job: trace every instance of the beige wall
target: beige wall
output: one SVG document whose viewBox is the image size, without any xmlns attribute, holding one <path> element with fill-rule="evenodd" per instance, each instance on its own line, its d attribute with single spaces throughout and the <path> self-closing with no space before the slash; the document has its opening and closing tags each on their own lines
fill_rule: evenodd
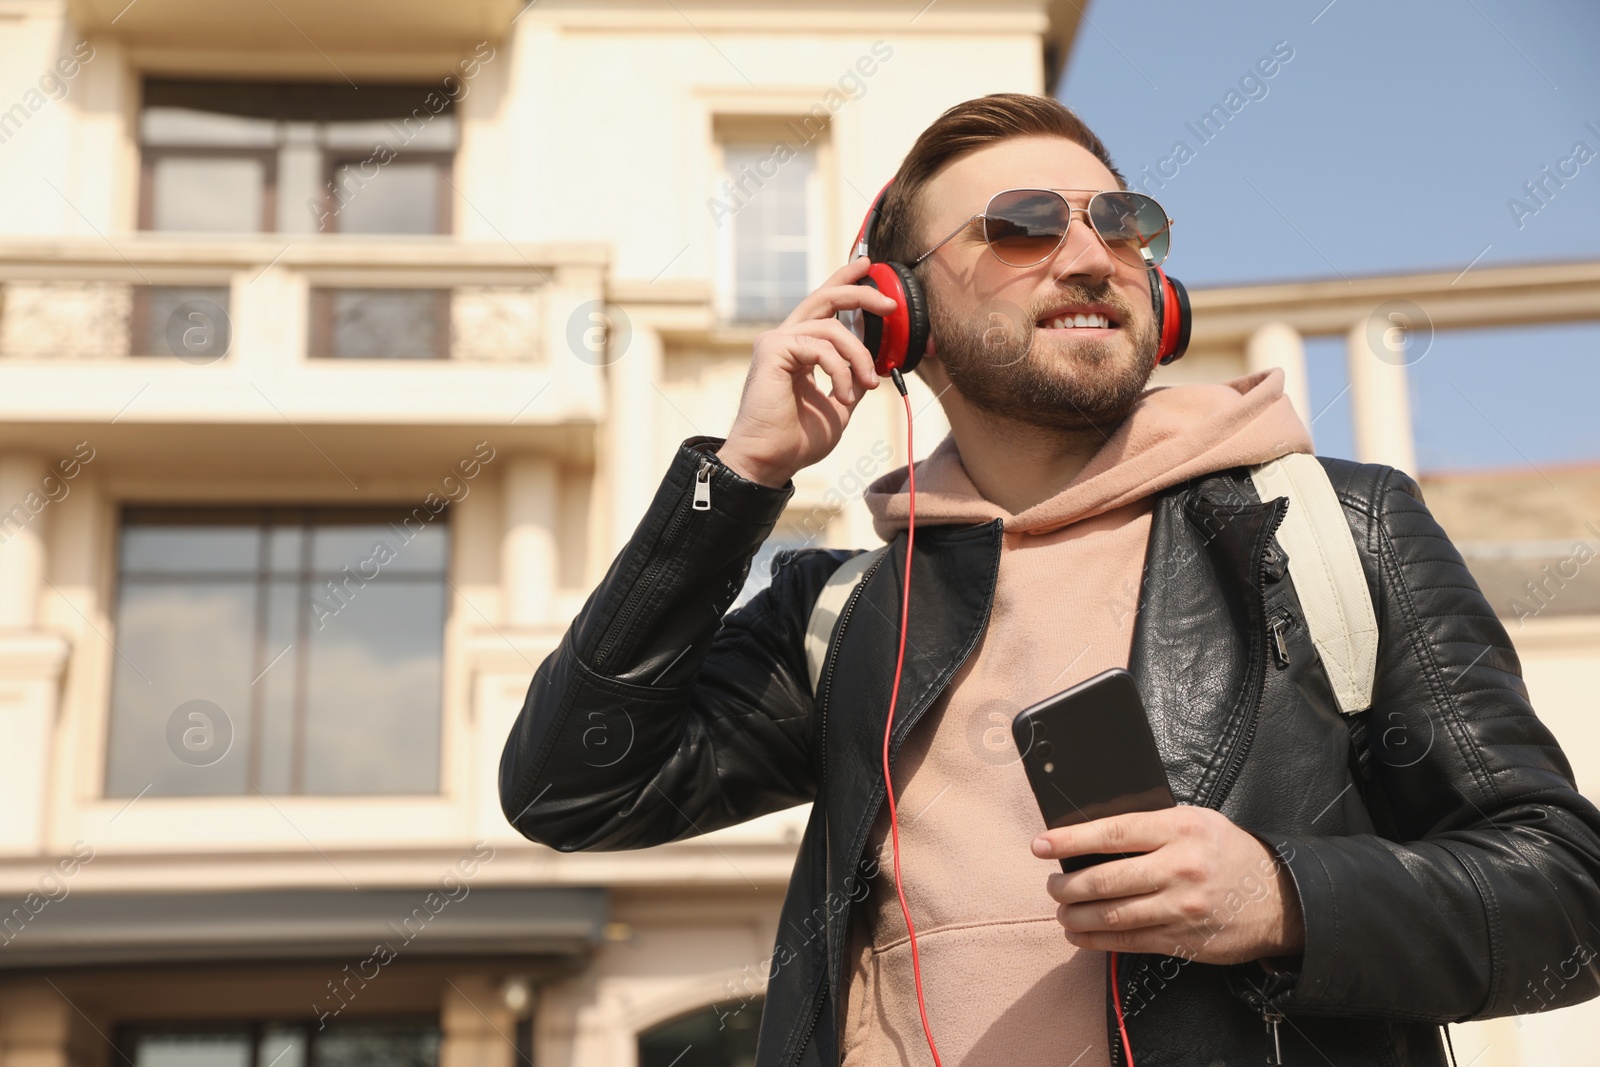
<svg viewBox="0 0 1600 1067">
<path fill-rule="evenodd" d="M 726 994 L 768 955 L 804 808 L 642 854 L 559 855 L 518 839 L 499 813 L 494 767 L 530 676 L 610 561 L 683 437 L 727 432 L 755 331 L 719 326 L 714 314 L 720 231 L 706 201 L 718 193 L 715 115 L 803 115 L 882 40 L 892 52 L 834 112 L 826 140 L 816 281 L 841 262 L 863 211 L 917 132 L 946 105 L 987 91 L 1042 89 L 1043 3 L 945 0 L 920 14 L 902 4 L 691 6 L 693 26 L 671 4 L 601 5 L 544 0 L 514 21 L 462 104 L 455 240 L 429 243 L 248 239 L 157 240 L 134 234 L 137 88 L 147 71 L 306 77 L 436 77 L 511 13 L 491 5 L 285 4 L 326 55 L 199 7 L 145 0 L 125 14 L 84 0 L 81 32 L 56 0 L 0 0 L 0 113 L 21 101 L 26 118 L 0 149 L 0 280 L 168 281 L 202 272 L 233 286 L 237 353 L 207 369 L 128 359 L 0 359 L 0 486 L 21 484 L 84 438 L 99 452 L 70 494 L 0 556 L 0 706 L 0 894 L 25 892 L 52 858 L 84 839 L 97 851 L 73 884 L 80 893 L 256 886 L 407 886 L 432 881 L 445 858 L 479 837 L 503 850 L 482 884 L 612 885 L 618 938 L 600 945 L 590 970 L 548 984 L 538 1004 L 538 1062 L 569 1067 L 630 1064 L 633 1032 Z M 413 500 L 477 439 L 492 441 L 498 455 L 455 515 L 441 795 L 423 798 L 101 798 L 113 632 L 115 508 L 136 500 Z M 538 358 L 446 367 L 318 366 L 304 354 L 305 290 L 318 279 L 358 283 L 380 277 L 455 286 L 507 284 L 538 293 L 544 319 Z M 906 461 L 899 397 L 884 389 L 864 403 L 835 454 L 799 476 L 789 523 L 824 546 L 875 543 L 860 493 L 865 483 Z M 1594 622 L 1550 623 L 1517 636 L 1535 706 L 1562 738 L 1584 787 L 1600 790 L 1600 745 L 1588 682 L 1600 660 Z M 102 1062 L 104 1049 L 73 1015 L 10 986 L 0 990 L 0 1063 Z M 1221 379 L 1294 357 L 1294 345 L 1247 344 L 1258 322 L 1322 314 L 1325 297 L 1309 292 L 1279 302 L 1227 336 L 1198 336 L 1195 353 L 1157 374 L 1155 384 Z M 1497 1043 L 1482 1063 L 1600 1062 L 1577 1033 L 1600 1020 L 1594 1007 L 1480 1029 Z M 568 348 L 568 320 L 590 299 L 622 308 L 635 326 L 630 348 L 602 370 Z M 466 1035 L 501 975 L 466 970 L 454 994 L 432 977 L 408 993 Z M 95 51 L 58 100 L 28 104 L 41 72 L 85 36 Z M 912 379 L 917 456 L 926 455 L 948 428 L 925 386 Z M 113 1021 L 122 992 L 91 980 L 81 989 L 98 1024 Z M 472 1030 L 451 1063 L 497 1062 L 490 1037 Z M 390 37 L 357 32 L 362 16 L 391 18 Z M 348 465 L 359 488 L 327 466 L 317 449 Z M 1342 330 L 1357 310 L 1340 305 L 1332 328 Z M 53 1052 L 21 1056 L 28 1041 Z"/>
</svg>

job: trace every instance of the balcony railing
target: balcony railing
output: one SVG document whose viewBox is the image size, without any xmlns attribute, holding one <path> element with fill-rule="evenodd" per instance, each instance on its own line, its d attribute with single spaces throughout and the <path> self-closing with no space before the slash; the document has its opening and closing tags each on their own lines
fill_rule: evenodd
<svg viewBox="0 0 1600 1067">
<path fill-rule="evenodd" d="M 228 285 L 161 285 L 104 281 L 51 281 L 17 280 L 0 284 L 0 358 L 74 360 L 172 356 L 206 363 L 224 357 L 231 347 L 231 294 Z M 326 287 L 311 289 L 307 354 L 314 358 L 423 358 L 540 363 L 548 358 L 544 335 L 545 285 L 527 286 L 464 286 L 451 289 Z"/>
<path fill-rule="evenodd" d="M 448 240 L 183 240 L 139 235 L 110 241 L 6 241 L 0 244 L 0 379 L 14 388 L 0 391 L 0 418 L 6 414 L 5 394 L 30 397 L 30 417 L 111 417 L 142 386 L 151 386 L 138 418 L 156 418 L 164 400 L 171 418 L 192 422 L 196 408 L 225 421 L 259 409 L 263 390 L 291 417 L 297 403 L 307 418 L 338 418 L 325 400 L 347 386 L 363 407 L 403 417 L 421 407 L 446 416 L 495 417 L 469 409 L 494 397 L 540 395 L 540 407 L 528 411 L 588 420 L 600 414 L 602 352 L 592 352 L 594 315 L 605 298 L 606 250 L 596 245 L 469 244 Z M 441 395 L 439 374 L 449 374 L 449 398 Z"/>
</svg>

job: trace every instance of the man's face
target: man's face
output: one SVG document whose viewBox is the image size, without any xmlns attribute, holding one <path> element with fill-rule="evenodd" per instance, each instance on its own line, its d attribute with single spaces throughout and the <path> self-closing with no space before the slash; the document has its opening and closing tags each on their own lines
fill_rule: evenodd
<svg viewBox="0 0 1600 1067">
<path fill-rule="evenodd" d="M 1030 267 L 1008 266 L 988 251 L 980 220 L 971 224 L 918 267 L 930 305 L 932 354 L 967 404 L 990 414 L 1053 429 L 1109 428 L 1121 421 L 1149 381 L 1159 341 L 1146 271 L 1115 258 L 1079 211 L 1074 213 L 1064 242 L 1046 261 Z M 1110 171 L 1087 149 L 1058 136 L 1009 139 L 959 158 L 939 172 L 923 190 L 923 248 L 931 246 L 973 215 L 982 212 L 993 193 L 1014 188 L 1102 190 L 1119 188 Z M 1072 325 L 1075 313 L 1103 313 L 1110 327 Z M 1064 193 L 1075 206 L 1086 207 L 1091 192 Z"/>
</svg>

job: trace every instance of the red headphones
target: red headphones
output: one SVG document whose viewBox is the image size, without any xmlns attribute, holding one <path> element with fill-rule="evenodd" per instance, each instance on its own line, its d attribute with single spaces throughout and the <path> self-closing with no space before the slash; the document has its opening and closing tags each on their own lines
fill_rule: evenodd
<svg viewBox="0 0 1600 1067">
<path fill-rule="evenodd" d="M 897 308 L 886 317 L 862 310 L 852 315 L 852 328 L 873 356 L 876 370 L 883 377 L 896 368 L 909 375 L 924 355 L 930 330 L 927 301 L 919 279 L 902 263 L 875 261 L 866 275 L 856 283 L 880 290 L 895 300 Z M 1158 267 L 1149 271 L 1153 308 L 1160 335 L 1156 363 L 1163 366 L 1181 357 L 1188 347 L 1192 324 L 1190 301 L 1185 287 Z M 891 181 L 881 189 L 864 219 L 855 240 L 853 256 L 868 255 Z"/>
</svg>

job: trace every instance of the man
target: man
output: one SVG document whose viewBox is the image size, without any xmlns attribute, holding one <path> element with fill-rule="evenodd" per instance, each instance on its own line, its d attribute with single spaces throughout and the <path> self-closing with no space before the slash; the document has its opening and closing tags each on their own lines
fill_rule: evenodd
<svg viewBox="0 0 1600 1067">
<path fill-rule="evenodd" d="M 933 320 L 921 373 L 945 409 L 952 432 L 917 468 L 917 531 L 893 767 L 907 900 L 916 923 L 929 1025 L 945 1064 L 1123 1064 L 1117 1004 L 1137 1063 L 1444 1064 L 1439 1024 L 1575 1004 L 1599 989 L 1600 897 L 1600 812 L 1576 792 L 1568 761 L 1531 710 L 1510 640 L 1407 475 L 1383 466 L 1322 459 L 1356 539 L 1381 628 L 1373 705 L 1353 732 L 1334 702 L 1273 534 L 1285 502 L 1260 502 L 1246 468 L 1312 446 L 1273 369 L 1225 383 L 1146 389 L 1158 344 L 1148 270 L 1100 237 L 1086 210 L 1074 211 L 1060 244 L 1031 266 L 995 250 L 980 217 L 997 191 L 1058 190 L 1079 210 L 1095 191 L 1126 188 L 1103 145 L 1067 108 L 1047 99 L 1004 93 L 953 107 L 918 138 L 890 189 L 872 258 L 917 265 Z M 889 553 L 863 583 L 813 697 L 803 640 L 817 594 L 850 552 L 803 550 L 775 567 L 770 588 L 722 617 L 792 491 L 791 476 L 830 453 L 860 398 L 880 384 L 866 348 L 834 317 L 842 311 L 890 312 L 893 301 L 863 285 L 864 258 L 839 271 L 758 342 L 729 437 L 685 441 L 637 531 L 535 679 L 502 757 L 501 804 L 522 834 L 561 850 L 640 848 L 813 801 L 774 947 L 757 1061 L 763 1067 L 928 1063 L 911 955 L 888 861 L 880 754 L 897 645 L 909 499 L 904 469 L 878 479 L 866 497 Z M 1137 678 L 1179 807 L 1047 832 L 1003 730 L 1017 710 L 1115 665 Z M 625 718 L 635 740 L 624 758 L 599 769 L 584 745 L 595 720 Z M 1069 876 L 1058 859 L 1093 852 L 1124 856 Z"/>
</svg>

